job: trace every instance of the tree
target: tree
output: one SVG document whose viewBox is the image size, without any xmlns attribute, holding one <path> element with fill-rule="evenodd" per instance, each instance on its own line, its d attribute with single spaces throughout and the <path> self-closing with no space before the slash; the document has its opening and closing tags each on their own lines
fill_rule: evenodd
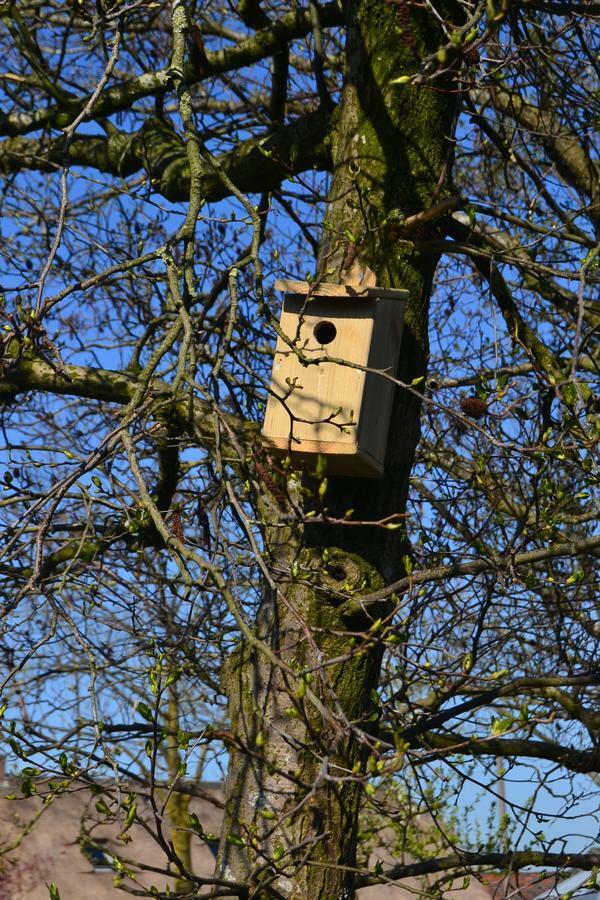
<svg viewBox="0 0 600 900">
<path fill-rule="evenodd" d="M 81 782 L 103 796 L 98 812 L 123 817 L 124 831 L 141 818 L 132 783 L 155 798 L 153 832 L 182 895 L 331 898 L 351 897 L 358 886 L 422 874 L 448 881 L 491 867 L 598 865 L 597 851 L 572 852 L 532 827 L 545 804 L 506 798 L 511 815 L 482 843 L 450 826 L 450 798 L 472 782 L 499 797 L 496 759 L 565 795 L 565 810 L 576 808 L 577 776 L 597 773 L 597 507 L 597 308 L 598 159 L 591 129 L 597 62 L 592 44 L 596 3 L 357 0 L 325 4 L 152 2 L 41 3 L 3 2 L 4 110 L 0 118 L 4 225 L 2 400 L 5 443 L 2 574 L 4 595 L 5 739 L 26 765 L 22 789 L 55 794 Z M 272 454 L 259 437 L 279 307 L 271 276 L 283 273 L 335 282 L 374 277 L 379 285 L 409 290 L 398 370 L 379 374 L 397 384 L 384 473 L 380 480 L 334 476 L 323 459 L 309 464 Z M 225 816 L 215 879 L 209 886 L 190 870 L 189 841 L 207 836 L 185 807 L 208 760 L 221 758 L 228 751 Z M 386 871 L 356 856 L 361 816 L 370 831 L 393 824 L 398 863 Z M 419 841 L 412 823 L 425 811 L 437 821 L 436 838 Z"/>
</svg>

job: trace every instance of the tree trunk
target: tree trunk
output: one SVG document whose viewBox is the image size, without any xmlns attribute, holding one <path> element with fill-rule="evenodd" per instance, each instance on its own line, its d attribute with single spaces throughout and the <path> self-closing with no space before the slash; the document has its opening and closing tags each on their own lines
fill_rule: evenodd
<svg viewBox="0 0 600 900">
<path fill-rule="evenodd" d="M 377 716 L 376 692 L 382 652 L 380 641 L 371 642 L 356 650 L 374 620 L 336 597 L 336 590 L 347 595 L 371 591 L 401 574 L 405 539 L 400 532 L 371 527 L 267 527 L 281 521 L 283 512 L 302 502 L 302 487 L 292 475 L 285 490 L 275 489 L 264 497 L 262 510 L 273 571 L 289 572 L 265 591 L 257 637 L 273 652 L 270 658 L 258 647 L 243 641 L 225 676 L 233 730 L 241 749 L 232 751 L 226 790 L 227 809 L 218 865 L 219 875 L 248 884 L 249 897 L 333 900 L 352 897 L 359 803 L 369 755 L 367 735 Z M 398 378 L 407 383 L 426 373 L 428 301 L 437 258 L 418 252 L 401 222 L 442 199 L 451 159 L 451 135 L 458 99 L 437 80 L 433 86 L 390 85 L 391 80 L 416 70 L 419 57 L 434 52 L 446 39 L 423 12 L 410 12 L 410 29 L 399 5 L 378 0 L 362 0 L 347 4 L 347 77 L 332 136 L 333 174 L 322 238 L 320 276 L 332 281 L 353 280 L 369 269 L 379 285 L 410 289 L 398 370 Z M 353 509 L 355 519 L 374 520 L 405 510 L 410 472 L 419 435 L 419 397 L 397 388 L 390 432 L 384 479 L 330 478 L 325 503 L 332 517 Z M 309 683 L 300 673 L 313 669 Z"/>
<path fill-rule="evenodd" d="M 186 873 L 192 873 L 192 833 L 189 827 L 189 795 L 179 792 L 176 788 L 181 775 L 180 767 L 182 760 L 179 753 L 177 737 L 180 727 L 179 701 L 175 685 L 171 685 L 168 689 L 167 725 L 169 732 L 166 749 L 166 758 L 169 781 L 176 789 L 169 788 L 164 810 L 166 819 L 170 824 L 170 841 L 174 854 Z M 177 892 L 191 892 L 194 888 L 194 881 L 183 876 L 177 865 L 173 865 L 176 874 L 174 887 Z"/>
</svg>

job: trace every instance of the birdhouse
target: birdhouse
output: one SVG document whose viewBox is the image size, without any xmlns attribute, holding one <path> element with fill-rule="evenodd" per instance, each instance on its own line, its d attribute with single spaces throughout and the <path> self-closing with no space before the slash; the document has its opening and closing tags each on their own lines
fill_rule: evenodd
<svg viewBox="0 0 600 900">
<path fill-rule="evenodd" d="M 263 430 L 265 444 L 274 451 L 309 460 L 322 453 L 328 460 L 328 471 L 333 474 L 372 477 L 382 476 L 394 393 L 394 376 L 398 359 L 407 291 L 373 286 L 319 284 L 291 281 L 277 281 L 275 287 L 285 293 Z"/>
</svg>

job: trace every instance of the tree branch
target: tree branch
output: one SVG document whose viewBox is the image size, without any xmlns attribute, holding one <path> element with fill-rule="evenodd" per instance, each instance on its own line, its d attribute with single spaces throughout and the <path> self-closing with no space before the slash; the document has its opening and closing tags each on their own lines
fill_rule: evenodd
<svg viewBox="0 0 600 900">
<path fill-rule="evenodd" d="M 590 154 L 586 154 L 575 134 L 567 131 L 550 111 L 538 108 L 527 102 L 519 95 L 495 87 L 490 93 L 494 106 L 509 116 L 520 125 L 532 132 L 539 134 L 547 153 L 565 182 L 572 187 L 581 195 L 589 197 L 594 205 L 589 213 L 596 222 L 600 223 L 600 191 L 598 187 L 600 177 L 600 173 Z"/>
<path fill-rule="evenodd" d="M 212 77 L 250 65 L 284 50 L 290 42 L 308 35 L 313 28 L 309 10 L 298 9 L 280 18 L 276 23 L 257 32 L 234 46 L 207 53 L 201 68 L 193 64 L 187 65 L 185 74 L 188 85 L 196 84 Z M 26 115 L 22 113 L 0 114 L 0 133 L 9 136 L 23 135 L 47 127 L 66 128 L 81 111 L 89 99 L 89 95 L 71 98 L 53 106 L 39 109 L 35 113 Z M 94 117 L 99 118 L 109 116 L 117 112 L 130 109 L 137 100 L 162 92 L 170 86 L 169 68 L 153 73 L 147 73 L 104 91 L 94 108 Z M 336 2 L 331 2 L 319 7 L 322 27 L 330 27 L 342 24 L 343 16 Z"/>
<path fill-rule="evenodd" d="M 360 611 L 387 600 L 394 594 L 401 594 L 420 584 L 441 581 L 449 578 L 480 574 L 485 572 L 510 570 L 520 566 L 533 564 L 555 558 L 580 556 L 600 548 L 600 535 L 588 538 L 553 544 L 547 547 L 515 554 L 509 554 L 462 563 L 454 563 L 417 571 L 389 585 L 381 590 L 367 595 L 348 604 L 349 611 Z"/>
<path fill-rule="evenodd" d="M 67 143 L 63 137 L 46 140 L 18 137 L 5 139 L 0 145 L 0 173 L 5 175 L 26 169 L 47 172 L 57 171 L 66 164 L 88 167 L 120 177 L 125 177 L 144 169 L 151 180 L 152 189 L 174 202 L 189 200 L 190 175 L 188 158 L 181 137 L 162 120 L 151 118 L 134 135 L 116 131 L 105 137 L 80 136 Z M 331 165 L 329 134 L 333 114 L 327 110 L 318 110 L 270 132 L 238 143 L 235 149 L 217 158 L 227 175 L 240 191 L 254 193 L 275 190 L 285 179 L 310 169 L 327 169 Z M 225 198 L 230 192 L 215 170 L 207 168 L 202 181 L 203 200 L 211 202 Z"/>
<path fill-rule="evenodd" d="M 525 739 L 493 737 L 484 739 L 467 737 L 454 733 L 439 734 L 428 731 L 418 740 L 418 746 L 432 749 L 436 758 L 441 755 L 466 754 L 477 757 L 490 755 L 505 758 L 529 758 L 545 760 L 556 763 L 572 772 L 583 773 L 600 773 L 600 748 L 580 750 L 546 741 L 537 741 Z"/>
<path fill-rule="evenodd" d="M 0 378 L 0 400 L 4 397 L 12 399 L 14 395 L 22 392 L 37 391 L 59 395 L 74 396 L 124 405 L 130 402 L 139 386 L 135 375 L 123 372 L 72 365 L 63 365 L 59 370 L 43 359 L 21 358 L 13 364 L 8 374 Z M 189 395 L 174 396 L 171 387 L 165 382 L 155 379 L 150 382 L 149 391 L 155 400 L 154 414 L 161 416 L 164 408 L 168 409 L 170 421 L 191 434 L 199 445 L 213 446 L 215 441 L 214 411 L 207 404 L 196 398 L 194 402 L 191 422 L 189 412 Z M 222 414 L 228 426 L 238 439 L 245 436 L 250 441 L 256 441 L 257 424 L 228 415 Z M 220 440 L 227 447 L 227 434 L 221 434 Z"/>
<path fill-rule="evenodd" d="M 476 691 L 468 692 L 475 695 L 447 710 L 442 710 L 434 714 L 424 715 L 421 721 L 402 731 L 401 737 L 408 740 L 426 732 L 431 733 L 431 729 L 442 726 L 448 721 L 458 716 L 490 704 L 496 700 L 506 697 L 514 697 L 528 691 L 550 687 L 562 687 L 566 686 L 587 687 L 600 685 L 600 674 L 584 674 L 570 676 L 557 676 L 521 677 L 507 683 Z M 460 741 L 464 740 L 464 736 L 457 736 Z"/>
<path fill-rule="evenodd" d="M 469 869 L 483 866 L 496 869 L 510 869 L 515 870 L 530 866 L 560 868 L 579 868 L 585 870 L 591 870 L 600 864 L 600 851 L 579 854 L 561 853 L 548 853 L 530 850 L 531 851 L 494 852 L 480 853 L 463 851 L 441 858 L 425 860 L 409 864 L 400 864 L 384 872 L 381 877 L 366 876 L 357 878 L 356 887 L 363 887 L 405 878 L 426 875 L 453 869 Z"/>
</svg>

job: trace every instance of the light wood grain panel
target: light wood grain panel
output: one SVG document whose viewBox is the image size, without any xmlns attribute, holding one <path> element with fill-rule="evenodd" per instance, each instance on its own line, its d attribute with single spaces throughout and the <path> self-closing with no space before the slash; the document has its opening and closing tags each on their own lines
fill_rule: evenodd
<svg viewBox="0 0 600 900">
<path fill-rule="evenodd" d="M 367 452 L 359 449 L 356 444 L 340 444 L 335 442 L 319 441 L 303 441 L 299 450 L 297 445 L 290 446 L 288 439 L 278 439 L 264 437 L 263 443 L 267 450 L 273 450 L 280 454 L 290 454 L 296 462 L 304 461 L 308 464 L 314 463 L 316 456 L 320 454 L 326 457 L 328 462 L 328 474 L 349 475 L 363 477 L 380 477 L 383 473 L 383 465 Z"/>
<path fill-rule="evenodd" d="M 355 444 L 358 419 L 362 403 L 365 373 L 351 367 L 328 361 L 306 366 L 294 351 L 298 351 L 307 361 L 335 357 L 365 366 L 367 362 L 374 317 L 374 301 L 365 301 L 356 305 L 336 302 L 326 298 L 318 298 L 307 303 L 303 297 L 287 296 L 285 302 L 281 322 L 282 329 L 289 340 L 289 345 L 279 336 L 274 358 L 271 388 L 277 397 L 269 397 L 263 432 L 268 436 L 334 442 L 338 444 Z M 315 336 L 315 328 L 325 322 L 332 322 L 336 329 L 335 339 L 326 345 L 320 344 Z"/>
</svg>

